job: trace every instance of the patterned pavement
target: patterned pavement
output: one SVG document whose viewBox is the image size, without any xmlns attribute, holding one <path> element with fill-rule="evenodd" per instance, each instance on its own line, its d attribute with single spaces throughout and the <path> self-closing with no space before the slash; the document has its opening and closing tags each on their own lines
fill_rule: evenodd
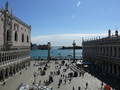
<svg viewBox="0 0 120 90">
<path fill-rule="evenodd" d="M 60 75 L 53 75 L 53 81 L 54 79 L 53 83 L 50 84 L 50 86 L 53 86 L 54 90 L 72 90 L 72 89 L 74 85 L 75 90 L 79 90 L 78 88 L 78 87 L 82 88 L 80 90 L 102 90 L 101 87 L 101 77 L 98 72 L 85 72 L 84 77 L 83 76 L 73 77 L 71 81 L 71 82 L 70 84 L 68 79 L 66 82 L 66 84 L 64 84 L 64 80 L 62 77 L 62 83 L 58 89 L 57 86 L 58 88 L 59 79 L 61 78 L 61 74 L 68 75 L 68 73 L 73 72 L 71 69 L 69 69 L 65 72 L 63 72 L 63 69 L 67 68 L 64 66 L 62 66 L 60 70 Z M 21 75 L 18 73 L 11 78 L 10 77 L 7 81 L 6 79 L 6 85 L 2 85 L 2 83 L 0 83 L 0 90 L 16 90 L 17 87 L 22 83 L 24 85 L 32 85 L 35 79 L 38 85 L 39 81 L 41 81 L 41 85 L 44 85 L 44 80 L 48 80 L 49 78 L 50 72 L 57 72 L 55 71 L 59 70 L 54 67 L 59 65 L 60 64 L 55 64 L 55 62 L 53 61 L 49 63 L 48 62 L 48 66 L 49 66 L 51 67 L 46 70 L 46 74 L 43 76 L 39 75 L 40 71 L 38 71 L 38 68 L 41 66 L 34 66 L 32 65 L 36 62 L 32 61 L 31 64 L 31 66 L 26 69 L 28 70 L 25 70 L 25 69 L 21 71 L 22 73 Z M 115 88 L 116 85 L 115 80 L 116 82 L 116 78 L 112 76 L 110 76 L 106 74 L 103 79 L 104 85 L 106 85 L 106 84 L 112 87 L 113 88 Z M 34 71 L 35 72 L 39 74 L 37 75 L 36 80 L 33 76 Z M 74 68 L 77 72 L 77 68 L 71 65 L 70 67 L 73 69 Z M 88 84 L 88 88 L 86 89 L 86 81 Z M 69 63 L 66 59 L 66 63 L 68 64 Z M 44 66 L 43 64 L 42 69 Z M 58 62 L 61 63 L 61 61 Z M 116 89 L 111 89 L 114 90 Z M 36 63 L 38 63 L 37 61 Z M 119 88 L 118 90 L 120 90 Z"/>
</svg>

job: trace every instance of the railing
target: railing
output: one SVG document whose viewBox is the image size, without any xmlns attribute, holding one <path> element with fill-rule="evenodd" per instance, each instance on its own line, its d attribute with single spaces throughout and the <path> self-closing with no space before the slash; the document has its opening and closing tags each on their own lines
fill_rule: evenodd
<svg viewBox="0 0 120 90">
<path fill-rule="evenodd" d="M 73 60 L 73 56 L 50 56 L 51 60 Z M 34 60 L 47 60 L 48 56 L 31 56 L 31 59 Z M 81 60 L 82 58 L 82 56 L 75 56 L 75 59 Z"/>
<path fill-rule="evenodd" d="M 83 53 L 83 55 L 87 55 L 91 56 L 104 58 L 109 59 L 116 60 L 120 60 L 119 57 L 115 57 L 102 55 L 99 55 L 87 53 Z"/>
</svg>

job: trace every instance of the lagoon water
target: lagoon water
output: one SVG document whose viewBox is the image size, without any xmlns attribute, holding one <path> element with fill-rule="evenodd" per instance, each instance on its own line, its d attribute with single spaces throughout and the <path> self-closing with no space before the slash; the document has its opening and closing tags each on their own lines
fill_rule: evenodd
<svg viewBox="0 0 120 90">
<path fill-rule="evenodd" d="M 50 55 L 52 58 L 61 59 L 68 59 L 73 58 L 73 49 L 51 49 L 50 51 Z M 31 50 L 30 54 L 32 59 L 39 59 L 37 58 L 42 59 L 47 59 L 48 54 L 48 50 Z M 82 57 L 82 49 L 76 49 L 75 51 L 75 55 L 76 59 L 81 59 Z"/>
</svg>

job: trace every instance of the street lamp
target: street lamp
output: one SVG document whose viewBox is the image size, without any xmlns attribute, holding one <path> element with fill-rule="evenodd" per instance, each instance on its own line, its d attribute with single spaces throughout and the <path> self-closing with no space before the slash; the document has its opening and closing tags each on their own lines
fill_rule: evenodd
<svg viewBox="0 0 120 90">
<path fill-rule="evenodd" d="M 76 46 L 75 39 L 72 44 L 73 44 L 73 62 L 75 62 L 75 44 Z"/>
<path fill-rule="evenodd" d="M 36 85 L 37 80 L 36 82 L 37 73 L 35 71 L 33 74 L 34 78 L 34 82 L 33 85 Z"/>
<path fill-rule="evenodd" d="M 48 62 L 50 62 L 50 47 L 51 43 L 49 42 L 47 43 L 48 47 Z"/>
</svg>

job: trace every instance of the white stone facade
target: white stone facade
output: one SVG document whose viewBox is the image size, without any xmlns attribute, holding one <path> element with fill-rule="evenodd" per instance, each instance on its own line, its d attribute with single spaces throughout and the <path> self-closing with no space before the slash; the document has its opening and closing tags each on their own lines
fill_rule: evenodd
<svg viewBox="0 0 120 90">
<path fill-rule="evenodd" d="M 10 77 L 11 76 L 12 76 L 18 72 L 22 69 L 30 65 L 30 45 L 31 26 L 29 26 L 22 21 L 18 19 L 18 18 L 11 14 L 13 13 L 8 10 L 8 1 L 5 6 L 5 9 L 0 8 L 0 81 L 4 81 L 5 79 Z"/>
<path fill-rule="evenodd" d="M 82 44 L 83 46 L 83 59 L 84 61 L 88 61 L 92 63 L 92 65 L 96 68 L 103 69 L 101 70 L 105 72 L 119 77 L 120 75 L 120 35 L 119 37 L 118 32 L 116 29 L 115 34 L 116 35 L 111 35 L 111 30 L 109 30 L 108 33 L 108 37 L 96 39 L 94 40 L 90 40 L 84 41 L 84 39 Z"/>
</svg>

